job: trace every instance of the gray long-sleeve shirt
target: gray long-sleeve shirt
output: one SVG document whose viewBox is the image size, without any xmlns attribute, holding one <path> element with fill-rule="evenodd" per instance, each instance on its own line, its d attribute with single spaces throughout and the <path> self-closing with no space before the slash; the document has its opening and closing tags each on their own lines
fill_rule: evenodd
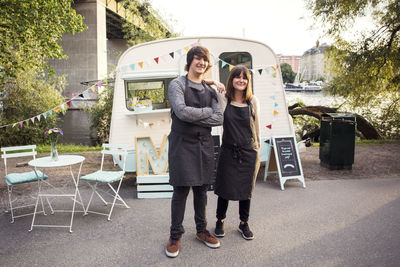
<svg viewBox="0 0 400 267">
<path fill-rule="evenodd" d="M 196 124 L 201 126 L 208 127 L 217 126 L 222 125 L 223 121 L 223 112 L 217 98 L 212 98 L 211 107 L 198 108 L 194 107 L 187 106 L 184 98 L 185 82 L 186 76 L 180 76 L 172 81 L 169 85 L 168 91 L 168 95 L 172 111 L 180 120 Z M 196 83 L 188 80 L 188 86 L 195 89 L 200 91 L 205 89 L 202 83 Z"/>
</svg>

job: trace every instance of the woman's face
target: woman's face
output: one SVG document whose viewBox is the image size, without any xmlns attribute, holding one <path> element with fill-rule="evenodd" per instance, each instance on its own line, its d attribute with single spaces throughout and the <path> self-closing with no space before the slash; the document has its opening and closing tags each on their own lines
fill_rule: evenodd
<svg viewBox="0 0 400 267">
<path fill-rule="evenodd" d="M 246 75 L 243 72 L 239 75 L 241 76 L 235 77 L 234 76 L 233 81 L 232 83 L 235 90 L 244 91 L 246 90 L 248 82 Z"/>
</svg>

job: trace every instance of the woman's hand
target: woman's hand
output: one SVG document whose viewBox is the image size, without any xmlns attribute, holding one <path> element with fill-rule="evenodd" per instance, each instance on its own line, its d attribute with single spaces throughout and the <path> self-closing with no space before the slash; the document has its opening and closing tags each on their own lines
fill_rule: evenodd
<svg viewBox="0 0 400 267">
<path fill-rule="evenodd" d="M 204 80 L 207 85 L 215 85 L 217 89 L 218 92 L 221 93 L 225 92 L 225 87 L 223 83 L 213 80 Z"/>
</svg>

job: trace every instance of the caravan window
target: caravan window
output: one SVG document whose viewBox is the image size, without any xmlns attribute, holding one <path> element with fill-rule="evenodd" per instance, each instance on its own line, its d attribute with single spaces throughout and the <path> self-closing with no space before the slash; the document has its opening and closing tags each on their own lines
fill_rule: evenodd
<svg viewBox="0 0 400 267">
<path fill-rule="evenodd" d="M 135 110 L 138 106 L 145 107 L 152 107 L 149 109 L 163 109 L 169 107 L 167 98 L 167 90 L 169 82 L 173 79 L 156 79 L 152 80 L 126 81 L 126 90 L 125 94 L 126 98 L 126 106 L 128 110 Z"/>
<path fill-rule="evenodd" d="M 226 52 L 221 54 L 220 54 L 219 58 L 227 63 L 232 65 L 235 66 L 240 64 L 245 66 L 249 69 L 252 69 L 252 58 L 249 52 Z M 226 83 L 230 73 L 228 65 L 224 66 L 224 68 L 222 68 L 222 63 L 223 62 L 219 61 L 219 80 L 226 85 Z M 251 84 L 253 87 L 253 82 Z"/>
</svg>

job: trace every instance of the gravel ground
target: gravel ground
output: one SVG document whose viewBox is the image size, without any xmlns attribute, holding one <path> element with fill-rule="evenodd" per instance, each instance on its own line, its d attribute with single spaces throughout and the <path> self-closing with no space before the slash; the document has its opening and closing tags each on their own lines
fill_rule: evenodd
<svg viewBox="0 0 400 267">
<path fill-rule="evenodd" d="M 324 167 L 320 166 L 319 153 L 319 147 L 310 147 L 300 154 L 305 180 L 357 179 L 372 178 L 382 178 L 380 177 L 391 178 L 400 177 L 400 143 L 385 143 L 385 144 L 365 146 L 356 146 L 355 151 L 355 161 L 351 170 L 330 170 Z M 72 180 L 70 175 L 69 168 L 58 168 L 56 169 L 49 169 L 47 173 L 51 179 L 51 184 L 57 187 L 61 187 L 72 186 Z M 84 175 L 99 169 L 102 155 L 98 152 L 85 152 L 83 153 L 76 153 L 85 157 L 81 173 Z M 24 161 L 20 159 L 12 159 L 8 161 L 9 172 L 20 172 L 32 170 L 29 166 L 17 167 L 17 164 Z M 7 202 L 7 193 L 5 180 L 1 177 L 0 182 L 0 208 L 3 210 Z M 30 184 L 15 186 L 15 193 L 25 195 L 30 192 L 34 192 L 38 189 Z M 135 186 L 135 174 L 129 173 L 123 183 L 123 186 Z M 105 159 L 105 168 L 110 170 L 119 168 L 112 165 L 111 157 Z M 271 183 L 278 183 L 278 179 L 276 173 L 268 176 L 267 181 Z M 258 179 L 263 179 L 264 173 L 264 167 L 261 167 L 259 172 Z M 4 164 L 0 169 L 0 176 L 4 177 Z M 40 157 L 47 156 L 48 153 L 37 156 Z M 80 186 L 87 186 L 82 182 Z M 77 172 L 77 167 L 72 171 Z"/>
</svg>

